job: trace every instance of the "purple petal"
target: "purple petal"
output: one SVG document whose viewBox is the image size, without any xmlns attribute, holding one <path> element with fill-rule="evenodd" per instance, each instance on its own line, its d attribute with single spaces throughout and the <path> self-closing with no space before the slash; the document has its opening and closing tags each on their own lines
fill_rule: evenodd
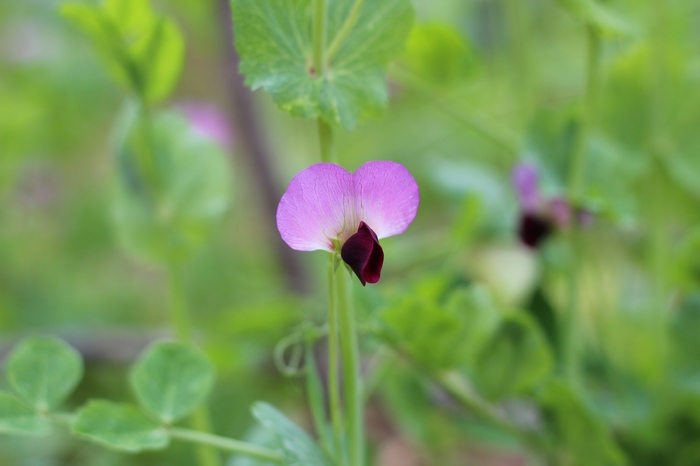
<svg viewBox="0 0 700 466">
<path fill-rule="evenodd" d="M 356 220 L 361 220 L 370 225 L 380 239 L 401 233 L 406 229 L 416 216 L 419 203 L 419 193 L 418 186 L 414 178 L 406 168 L 398 163 L 387 161 L 372 161 L 363 165 L 354 173 L 355 207 Z"/>
<path fill-rule="evenodd" d="M 567 228 L 571 224 L 572 218 L 572 210 L 567 200 L 563 198 L 554 198 L 549 200 L 548 204 L 551 215 L 556 225 L 560 228 Z"/>
<path fill-rule="evenodd" d="M 517 193 L 520 206 L 522 210 L 529 212 L 536 210 L 540 201 L 538 186 L 538 173 L 536 168 L 532 165 L 525 163 L 519 163 L 514 169 L 512 173 L 512 181 Z"/>
<path fill-rule="evenodd" d="M 377 237 L 374 231 L 364 222 L 360 222 L 359 230 L 347 240 L 342 247 L 341 252 L 341 257 L 351 268 L 360 280 L 364 287 L 367 283 L 377 283 L 380 279 L 384 258 L 384 254 Z"/>
<path fill-rule="evenodd" d="M 278 207 L 277 214 L 277 225 L 282 238 L 292 249 L 304 251 L 320 250 L 334 251 L 332 240 L 343 236 L 346 227 L 354 231 L 355 225 L 348 226 L 346 218 L 353 211 L 352 182 L 352 175 L 340 166 L 328 163 L 319 163 L 304 170 L 293 178 Z"/>
</svg>

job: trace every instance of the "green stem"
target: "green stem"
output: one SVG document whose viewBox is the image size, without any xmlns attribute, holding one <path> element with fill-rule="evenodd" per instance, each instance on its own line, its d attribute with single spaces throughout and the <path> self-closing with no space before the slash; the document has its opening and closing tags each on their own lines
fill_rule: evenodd
<svg viewBox="0 0 700 466">
<path fill-rule="evenodd" d="M 324 447 L 329 453 L 333 453 L 335 448 L 334 439 L 329 437 L 329 433 L 326 425 L 325 402 L 323 392 L 323 386 L 314 355 L 314 343 L 316 339 L 308 336 L 305 337 L 305 369 L 309 402 L 311 409 L 314 425 Z"/>
<path fill-rule="evenodd" d="M 319 137 L 321 158 L 322 162 L 336 162 L 336 155 L 332 127 L 320 117 L 318 119 L 318 131 Z"/>
<path fill-rule="evenodd" d="M 192 341 L 190 318 L 187 309 L 183 287 L 181 270 L 178 264 L 172 263 L 168 271 L 169 275 L 171 298 L 171 318 L 178 339 L 188 343 Z"/>
<path fill-rule="evenodd" d="M 356 0 L 341 29 L 332 41 L 330 46 L 329 46 L 326 58 L 327 62 L 331 61 L 339 50 L 356 24 L 359 18 L 360 12 L 365 0 Z"/>
<path fill-rule="evenodd" d="M 168 270 L 169 274 L 171 295 L 171 307 L 172 321 L 175 328 L 178 339 L 184 342 L 192 343 L 191 322 L 187 307 L 184 290 L 181 271 L 179 265 L 173 261 Z M 210 432 L 213 430 L 209 412 L 206 407 L 202 406 L 195 411 L 190 420 L 190 425 L 195 429 L 203 432 Z M 219 466 L 222 464 L 219 456 L 214 450 L 201 445 L 197 452 L 200 466 Z"/>
<path fill-rule="evenodd" d="M 335 253 L 329 254 L 329 327 L 328 350 L 328 377 L 329 399 L 331 419 L 334 435 L 334 449 L 340 464 L 347 464 L 347 459 L 343 453 L 343 420 L 341 403 L 339 382 L 340 378 L 339 363 L 339 340 L 338 311 L 335 278 Z"/>
<path fill-rule="evenodd" d="M 455 373 L 444 373 L 436 376 L 436 380 L 461 404 L 480 418 L 520 439 L 527 445 L 539 451 L 547 451 L 549 448 L 544 439 L 536 433 L 525 431 L 515 424 L 504 418 L 502 416 L 495 407 L 487 403 L 478 397 L 466 384 L 460 375 Z"/>
<path fill-rule="evenodd" d="M 282 464 L 284 459 L 281 454 L 275 451 L 252 444 L 224 437 L 188 429 L 178 428 L 172 428 L 169 432 L 172 438 L 181 440 L 231 453 L 243 454 L 264 460 Z"/>
<path fill-rule="evenodd" d="M 364 466 L 364 441 L 363 400 L 360 367 L 359 342 L 356 327 L 356 319 L 349 284 L 352 275 L 340 271 L 336 277 L 337 303 L 340 331 L 341 356 L 343 368 L 343 377 L 345 400 L 345 407 L 347 422 L 347 435 L 350 466 Z"/>
<path fill-rule="evenodd" d="M 579 122 L 579 127 L 573 149 L 569 175 L 569 200 L 574 206 L 578 204 L 582 196 L 585 178 L 587 146 L 591 127 L 595 120 L 599 88 L 598 77 L 600 73 L 601 49 L 601 40 L 597 29 L 591 25 L 586 25 L 587 47 L 586 87 L 583 105 Z M 576 328 L 579 299 L 579 273 L 582 244 L 582 237 L 575 217 L 571 225 L 570 240 L 571 261 L 568 280 L 568 297 L 567 310 L 562 323 L 562 354 L 560 370 L 568 380 L 574 382 L 577 374 L 576 351 Z"/>
<path fill-rule="evenodd" d="M 513 86 L 518 102 L 518 111 L 520 119 L 519 124 L 526 124 L 531 104 L 532 84 L 531 80 L 528 36 L 527 31 L 525 15 L 525 11 L 522 0 L 508 0 L 506 14 L 507 14 L 510 33 L 509 43 L 511 56 L 514 66 L 510 67 L 513 72 L 512 75 Z"/>
</svg>

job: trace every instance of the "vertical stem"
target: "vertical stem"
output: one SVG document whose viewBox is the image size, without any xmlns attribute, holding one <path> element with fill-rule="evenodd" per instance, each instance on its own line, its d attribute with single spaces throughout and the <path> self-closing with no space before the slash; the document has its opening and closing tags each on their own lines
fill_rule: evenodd
<svg viewBox="0 0 700 466">
<path fill-rule="evenodd" d="M 335 450 L 334 439 L 329 437 L 326 421 L 325 402 L 323 392 L 323 388 L 314 353 L 314 346 L 315 338 L 305 335 L 305 368 L 308 397 L 314 423 L 317 432 L 323 445 L 329 453 Z"/>
<path fill-rule="evenodd" d="M 192 342 L 191 322 L 186 303 L 181 272 L 179 265 L 175 262 L 171 262 L 168 272 L 171 297 L 171 306 L 172 322 L 179 340 L 188 343 Z M 211 419 L 206 407 L 202 406 L 195 411 L 190 420 L 190 424 L 192 428 L 198 431 L 211 434 L 212 430 Z M 200 466 L 221 466 L 221 461 L 220 457 L 215 449 L 204 445 L 200 445 L 196 448 Z"/>
<path fill-rule="evenodd" d="M 339 379 L 339 340 L 338 311 L 335 278 L 335 253 L 329 254 L 329 268 L 328 272 L 329 284 L 329 327 L 328 350 L 328 361 L 329 367 L 328 374 L 329 400 L 332 426 L 334 435 L 334 450 L 339 463 L 342 465 L 347 464 L 347 459 L 344 454 L 343 443 L 343 420 L 340 393 Z"/>
<path fill-rule="evenodd" d="M 321 118 L 318 118 L 318 131 L 319 137 L 321 158 L 322 162 L 336 162 L 336 157 L 332 127 Z"/>
<path fill-rule="evenodd" d="M 340 330 L 341 355 L 344 374 L 344 386 L 348 447 L 350 466 L 364 466 L 364 439 L 363 400 L 360 368 L 359 345 L 356 327 L 356 319 L 349 284 L 352 277 L 347 273 L 340 271 L 336 281 L 337 293 L 337 302 Z"/>
<path fill-rule="evenodd" d="M 598 95 L 598 78 L 600 70 L 600 63 L 601 41 L 597 30 L 591 25 L 587 25 L 586 29 L 588 54 L 586 70 L 586 87 L 582 111 L 579 121 L 579 127 L 573 149 L 569 175 L 569 198 L 574 206 L 579 203 L 582 193 L 586 166 L 585 161 L 588 140 L 591 126 L 595 119 Z M 570 381 L 574 381 L 577 375 L 576 352 L 576 328 L 579 299 L 579 273 L 582 243 L 582 239 L 576 217 L 571 226 L 570 240 L 571 260 L 568 281 L 568 295 L 567 311 L 562 323 L 562 351 L 561 370 Z"/>
<path fill-rule="evenodd" d="M 532 83 L 530 69 L 527 23 L 525 19 L 525 14 L 522 0 L 507 0 L 507 11 L 510 33 L 509 39 L 511 58 L 515 66 L 510 67 L 513 71 L 513 87 L 517 95 L 518 103 L 518 112 L 520 120 L 519 124 L 526 124 L 531 105 Z"/>
</svg>

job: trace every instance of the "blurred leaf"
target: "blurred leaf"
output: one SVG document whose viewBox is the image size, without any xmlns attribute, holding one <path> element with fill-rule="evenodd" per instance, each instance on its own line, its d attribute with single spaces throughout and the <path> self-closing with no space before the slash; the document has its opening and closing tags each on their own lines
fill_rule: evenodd
<svg viewBox="0 0 700 466">
<path fill-rule="evenodd" d="M 267 429 L 275 434 L 280 447 L 283 451 L 285 466 L 332 466 L 333 463 L 308 435 L 274 407 L 264 402 L 256 402 L 251 409 L 255 418 Z"/>
<path fill-rule="evenodd" d="M 117 149 L 118 179 L 114 202 L 116 225 L 126 247 L 138 257 L 163 264 L 175 260 L 183 260 L 191 256 L 209 237 L 228 207 L 230 190 L 230 168 L 219 146 L 201 135 L 189 126 L 183 117 L 175 113 L 160 113 L 151 121 L 145 121 L 141 118 L 127 118 Z"/>
<path fill-rule="evenodd" d="M 185 48 L 183 36 L 174 22 L 156 14 L 147 0 L 108 0 L 101 6 L 68 3 L 62 7 L 62 14 L 83 30 L 89 36 L 100 53 L 107 69 L 118 83 L 140 96 L 147 102 L 154 104 L 160 102 L 171 94 L 182 72 Z"/>
<path fill-rule="evenodd" d="M 81 356 L 77 351 L 61 340 L 51 337 L 32 337 L 24 340 L 12 351 L 7 363 L 7 375 L 11 385 L 22 398 L 38 410 L 43 412 L 56 407 L 68 397 L 80 381 L 83 375 L 83 364 Z"/>
<path fill-rule="evenodd" d="M 557 353 L 559 346 L 559 330 L 558 322 L 555 310 L 542 287 L 538 286 L 528 304 L 527 309 L 530 314 L 539 325 L 548 341 L 553 354 Z"/>
<path fill-rule="evenodd" d="M 271 431 L 258 424 L 257 424 L 244 436 L 243 440 L 256 445 L 272 449 L 276 449 L 278 445 L 277 440 L 277 435 Z M 233 454 L 228 464 L 230 466 L 276 466 L 280 463 L 265 460 L 241 454 L 237 455 Z"/>
<path fill-rule="evenodd" d="M 626 462 L 623 454 L 613 440 L 607 427 L 603 422 L 595 417 L 570 387 L 560 380 L 552 380 L 538 396 L 543 406 L 548 423 L 555 437 L 556 445 L 566 450 L 569 464 L 585 466 L 624 465 Z"/>
<path fill-rule="evenodd" d="M 51 427 L 47 418 L 42 416 L 7 392 L 0 392 L 0 433 L 20 435 L 37 436 L 45 435 L 51 432 Z"/>
<path fill-rule="evenodd" d="M 473 74 L 478 65 L 476 53 L 463 34 L 449 24 L 437 22 L 415 25 L 410 35 L 401 62 L 410 70 L 425 81 L 436 86 L 449 86 L 457 84 Z"/>
<path fill-rule="evenodd" d="M 170 424 L 183 418 L 204 402 L 214 383 L 215 375 L 213 366 L 201 350 L 189 344 L 170 342 L 156 343 L 146 350 L 132 369 L 130 380 L 137 397 L 142 405 L 164 422 Z"/>
<path fill-rule="evenodd" d="M 440 306 L 434 301 L 412 294 L 391 306 L 382 314 L 382 318 L 389 328 L 391 337 L 399 348 L 408 352 L 412 358 L 429 369 L 442 370 L 456 367 L 462 363 L 465 356 L 464 352 L 460 349 L 466 335 L 466 322 L 461 316 L 452 310 L 448 310 Z"/>
<path fill-rule="evenodd" d="M 558 0 L 559 4 L 577 18 L 595 27 L 602 33 L 609 36 L 616 36 L 629 35 L 632 31 L 632 27 L 628 20 L 620 14 L 614 11 L 607 5 L 597 0 Z"/>
<path fill-rule="evenodd" d="M 508 395 L 519 393 L 533 388 L 551 373 L 553 365 L 553 358 L 545 338 L 537 326 L 527 314 L 519 312 L 504 318 L 491 339 L 481 348 L 474 367 L 474 379 L 482 394 L 489 399 L 496 400 Z"/>
<path fill-rule="evenodd" d="M 361 7 L 358 17 L 334 55 L 330 58 L 325 76 L 317 76 L 313 69 L 312 16 L 312 3 L 306 0 L 273 0 L 265 3 L 254 0 L 233 0 L 232 5 L 237 49 L 242 59 L 240 69 L 246 77 L 246 83 L 254 89 L 263 88 L 270 93 L 279 107 L 295 116 L 310 118 L 320 117 L 332 124 L 340 124 L 351 130 L 361 121 L 380 112 L 389 100 L 385 80 L 385 69 L 388 63 L 401 52 L 413 21 L 414 12 L 410 0 L 367 0 Z M 338 0 L 328 4 L 327 44 L 330 49 L 350 14 L 356 0 Z"/>
<path fill-rule="evenodd" d="M 166 448 L 169 443 L 169 437 L 165 429 L 142 414 L 136 407 L 126 404 L 119 404 L 101 400 L 92 400 L 79 411 L 73 425 L 73 432 L 77 435 L 111 449 L 133 453 L 149 450 L 157 450 Z"/>
</svg>

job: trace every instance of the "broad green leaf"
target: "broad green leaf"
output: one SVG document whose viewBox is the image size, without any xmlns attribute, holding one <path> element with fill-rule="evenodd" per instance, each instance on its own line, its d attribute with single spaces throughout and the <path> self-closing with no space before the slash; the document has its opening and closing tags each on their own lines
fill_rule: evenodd
<svg viewBox="0 0 700 466">
<path fill-rule="evenodd" d="M 559 4 L 570 12 L 574 16 L 594 26 L 603 33 L 610 36 L 614 36 L 627 35 L 631 33 L 633 28 L 626 18 L 598 0 L 558 0 Z"/>
<path fill-rule="evenodd" d="M 292 422 L 276 408 L 264 402 L 258 402 L 253 405 L 252 410 L 253 415 L 265 428 L 274 433 L 283 452 L 285 466 L 333 466 L 332 462 L 306 433 Z"/>
<path fill-rule="evenodd" d="M 62 14 L 74 23 L 88 35 L 99 52 L 105 66 L 115 80 L 127 90 L 133 92 L 152 104 L 162 101 L 171 94 L 182 72 L 185 48 L 183 36 L 174 22 L 155 13 L 147 0 L 108 0 L 100 6 L 68 3 L 62 7 Z"/>
<path fill-rule="evenodd" d="M 68 397 L 80 381 L 83 374 L 83 364 L 81 356 L 77 351 L 61 340 L 53 337 L 33 337 L 24 340 L 12 351 L 7 364 L 7 375 L 13 389 L 27 402 L 38 410 L 46 411 L 56 407 Z"/>
<path fill-rule="evenodd" d="M 133 367 L 130 378 L 131 384 L 141 404 L 165 423 L 173 423 L 188 415 L 206 399 L 213 385 L 215 376 L 213 366 L 204 353 L 192 345 L 173 342 L 162 342 L 149 347 Z"/>
<path fill-rule="evenodd" d="M 558 447 L 566 450 L 566 456 L 574 462 L 568 463 L 578 466 L 600 466 L 623 465 L 627 463 L 621 450 L 615 443 L 606 425 L 591 412 L 584 403 L 570 387 L 560 380 L 552 380 L 538 396 L 544 409 L 545 418 Z"/>
<path fill-rule="evenodd" d="M 459 341 L 453 349 L 454 353 L 459 353 L 459 359 L 465 361 L 467 365 L 471 366 L 483 346 L 493 335 L 498 326 L 501 319 L 501 312 L 490 299 L 486 291 L 478 287 L 457 289 L 449 298 L 445 306 L 448 312 L 460 316 L 464 323 L 464 330 Z"/>
<path fill-rule="evenodd" d="M 481 349 L 473 368 L 475 381 L 483 396 L 493 400 L 499 399 L 507 395 L 516 394 L 533 388 L 551 373 L 553 365 L 553 358 L 547 342 L 541 331 L 528 315 L 523 313 L 517 313 L 504 318 L 499 327 L 489 341 Z"/>
<path fill-rule="evenodd" d="M 327 45 L 329 49 L 334 48 L 338 51 L 328 59 L 326 75 L 318 76 L 313 66 L 312 49 L 312 2 L 308 0 L 232 0 L 236 45 L 241 58 L 240 70 L 246 77 L 246 83 L 254 89 L 263 88 L 270 93 L 279 107 L 295 116 L 310 118 L 320 117 L 332 124 L 340 124 L 351 130 L 361 121 L 380 112 L 389 100 L 384 74 L 387 64 L 401 52 L 411 27 L 414 14 L 410 0 L 339 0 L 328 3 Z M 356 21 L 348 24 L 349 32 L 344 39 L 338 36 L 356 4 L 360 9 Z"/>
<path fill-rule="evenodd" d="M 134 254 L 143 259 L 162 264 L 170 261 L 187 259 L 210 237 L 228 207 L 230 191 L 230 167 L 220 147 L 195 131 L 181 115 L 173 113 L 159 113 L 152 121 L 127 116 L 117 148 L 118 177 L 114 200 L 116 226 L 123 244 Z"/>
<path fill-rule="evenodd" d="M 166 448 L 169 443 L 169 436 L 164 428 L 148 418 L 135 407 L 128 404 L 119 404 L 101 400 L 92 400 L 79 411 L 72 427 L 75 434 L 79 436 L 108 448 L 133 453 L 149 450 L 158 450 Z"/>
<path fill-rule="evenodd" d="M 471 47 L 463 34 L 447 23 L 434 22 L 416 25 L 413 29 L 408 39 L 405 51 L 401 59 L 401 63 L 418 76 L 428 83 L 438 86 L 447 86 L 454 85 L 474 74 L 478 66 L 478 61 L 475 50 Z"/>
<path fill-rule="evenodd" d="M 51 427 L 47 418 L 41 415 L 35 410 L 26 405 L 9 393 L 4 392 L 0 392 L 0 433 L 35 436 L 45 435 L 51 432 Z"/>
<path fill-rule="evenodd" d="M 277 436 L 275 433 L 265 428 L 259 424 L 257 424 L 244 436 L 243 440 L 249 443 L 272 449 L 276 449 L 278 445 Z M 253 457 L 243 454 L 235 454 L 231 456 L 229 466 L 277 466 L 279 463 Z"/>
</svg>

